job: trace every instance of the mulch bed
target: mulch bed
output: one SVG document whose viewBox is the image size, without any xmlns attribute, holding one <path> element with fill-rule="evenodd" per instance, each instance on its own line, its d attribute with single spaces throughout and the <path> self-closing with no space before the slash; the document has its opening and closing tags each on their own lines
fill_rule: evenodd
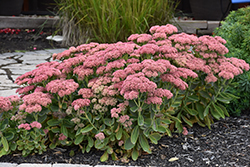
<svg viewBox="0 0 250 167">
<path fill-rule="evenodd" d="M 245 110 L 240 117 L 228 117 L 215 122 L 212 126 L 210 131 L 207 127 L 203 128 L 197 125 L 189 129 L 189 135 L 185 136 L 181 134 L 173 134 L 173 137 L 164 136 L 157 145 L 151 145 L 152 150 L 152 154 L 143 154 L 137 161 L 129 160 L 129 162 L 125 163 L 120 160 L 116 161 L 112 161 L 110 157 L 107 162 L 103 163 L 99 160 L 103 152 L 97 150 L 93 150 L 88 153 L 82 154 L 78 147 L 69 148 L 67 147 L 59 147 L 53 150 L 49 149 L 41 155 L 36 154 L 23 157 L 19 154 L 8 155 L 0 158 L 0 162 L 23 163 L 59 163 L 82 164 L 95 165 L 99 164 L 108 165 L 121 165 L 128 166 L 126 165 L 141 166 L 169 166 L 174 167 L 197 166 L 201 167 L 209 166 L 213 167 L 218 166 L 246 167 L 250 166 L 250 112 Z M 71 149 L 76 153 L 72 158 L 70 154 Z M 172 162 L 168 161 L 174 157 L 179 159 Z"/>
<path fill-rule="evenodd" d="M 36 28 L 38 29 L 11 29 L 5 28 L 7 29 L 0 29 L 0 54 L 3 53 L 21 51 L 31 51 L 56 48 L 61 48 L 63 47 L 60 42 L 56 42 L 51 40 L 47 40 L 46 37 L 52 35 L 56 33 L 55 29 L 46 28 L 42 29 Z"/>
</svg>

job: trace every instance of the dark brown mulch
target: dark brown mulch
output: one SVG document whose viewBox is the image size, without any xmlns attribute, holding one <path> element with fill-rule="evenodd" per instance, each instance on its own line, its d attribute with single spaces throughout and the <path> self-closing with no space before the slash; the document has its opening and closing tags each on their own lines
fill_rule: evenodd
<svg viewBox="0 0 250 167">
<path fill-rule="evenodd" d="M 13 31 L 13 35 L 12 33 L 5 29 L 0 29 L 0 54 L 3 53 L 19 51 L 30 51 L 47 49 L 58 48 L 62 48 L 61 43 L 45 39 L 47 38 L 45 37 L 55 34 L 56 30 L 54 29 L 46 28 L 42 29 L 36 28 L 38 29 L 20 29 L 20 32 L 16 32 L 19 30 L 17 29 L 10 29 Z M 4 32 L 9 32 L 7 33 Z"/>
<path fill-rule="evenodd" d="M 245 110 L 240 117 L 228 117 L 215 122 L 212 126 L 211 131 L 207 128 L 203 128 L 197 125 L 189 129 L 190 135 L 184 136 L 181 134 L 174 134 L 173 137 L 164 137 L 160 140 L 158 145 L 151 145 L 152 151 L 153 153 L 149 155 L 143 155 L 136 161 L 130 160 L 127 164 L 120 161 L 112 161 L 111 157 L 107 162 L 101 163 L 99 159 L 102 154 L 102 151 L 93 150 L 89 153 L 82 154 L 78 147 L 68 148 L 67 147 L 61 148 L 57 148 L 53 150 L 48 149 L 48 151 L 41 155 L 30 155 L 24 158 L 20 154 L 8 155 L 0 158 L 0 162 L 25 163 L 59 163 L 82 164 L 95 165 L 99 164 L 108 165 L 122 165 L 126 166 L 130 165 L 137 166 L 160 166 L 183 167 L 197 166 L 202 167 L 210 166 L 212 167 L 219 166 L 246 167 L 250 166 L 250 112 Z M 178 158 L 178 160 L 169 163 L 169 159 L 174 157 Z M 75 150 L 75 154 L 73 157 L 69 156 L 71 150 Z"/>
</svg>

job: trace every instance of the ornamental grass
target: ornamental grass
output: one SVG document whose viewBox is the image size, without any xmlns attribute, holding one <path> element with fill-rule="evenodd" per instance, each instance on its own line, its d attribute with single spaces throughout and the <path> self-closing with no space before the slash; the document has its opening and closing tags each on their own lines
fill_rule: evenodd
<svg viewBox="0 0 250 167">
<path fill-rule="evenodd" d="M 167 0 L 157 0 L 157 4 L 155 0 L 124 0 L 120 1 L 116 0 L 86 0 L 82 1 L 76 0 L 56 0 L 59 11 L 60 19 L 61 17 L 60 26 L 62 27 L 63 33 L 65 40 L 63 41 L 64 45 L 69 46 L 73 46 L 81 44 L 87 41 L 94 41 L 100 43 L 113 43 L 119 41 L 126 41 L 127 37 L 132 34 L 137 33 L 146 33 L 151 26 L 156 25 L 163 25 L 169 23 L 173 16 L 176 8 L 179 1 Z"/>
<path fill-rule="evenodd" d="M 77 145 L 82 152 L 88 152 L 92 149 L 97 149 L 103 151 L 100 161 L 106 161 L 110 157 L 114 160 L 121 160 L 125 162 L 131 158 L 135 160 L 144 152 L 151 154 L 150 144 L 157 144 L 161 137 L 166 135 L 171 136 L 173 131 L 187 136 L 189 129 L 196 123 L 204 127 L 210 127 L 214 119 L 218 120 L 229 115 L 222 103 L 229 103 L 235 96 L 226 91 L 235 76 L 249 70 L 249 65 L 243 60 L 235 58 L 227 58 L 223 56 L 229 51 L 225 46 L 226 41 L 218 36 L 203 36 L 199 37 L 182 33 L 178 34 L 175 26 L 168 24 L 163 26 L 154 26 L 150 28 L 150 34 L 134 34 L 128 37 L 128 42 L 120 42 L 109 44 L 90 43 L 71 48 L 59 54 L 52 54 L 55 61 L 38 64 L 37 68 L 18 77 L 15 82 L 22 87 L 17 90 L 20 96 L 0 97 L 0 138 L 0 156 L 20 152 L 25 156 L 35 152 L 41 154 L 48 148 L 52 149 L 58 146 L 70 146 Z"/>
</svg>

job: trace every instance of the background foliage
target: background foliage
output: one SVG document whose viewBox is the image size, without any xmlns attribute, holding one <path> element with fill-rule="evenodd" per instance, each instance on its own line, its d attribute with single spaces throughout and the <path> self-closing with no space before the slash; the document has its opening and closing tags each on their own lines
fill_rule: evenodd
<svg viewBox="0 0 250 167">
<path fill-rule="evenodd" d="M 242 8 L 236 11 L 232 11 L 226 18 L 222 23 L 222 26 L 218 28 L 214 31 L 214 34 L 220 36 L 228 42 L 224 45 L 229 49 L 229 52 L 224 56 L 229 57 L 234 57 L 239 58 L 244 60 L 248 63 L 250 63 L 250 7 L 245 7 L 247 8 Z M 230 104 L 226 105 L 227 108 L 232 115 L 240 115 L 241 111 L 244 110 L 249 109 L 250 105 L 250 72 L 248 72 L 236 77 L 233 81 L 235 86 L 231 88 L 230 87 L 229 92 L 239 97 L 238 99 L 234 99 Z"/>
<path fill-rule="evenodd" d="M 140 0 L 80 0 L 58 0 L 57 3 L 59 7 L 59 14 L 61 18 L 61 23 L 64 35 L 66 38 L 64 44 L 69 46 L 82 44 L 88 41 L 93 41 L 101 43 L 110 43 L 120 41 L 125 41 L 129 35 L 136 33 L 146 33 L 151 26 L 156 25 L 162 25 L 170 22 L 170 20 L 173 16 L 175 8 L 177 4 L 174 0 L 158 0 L 156 4 L 156 0 L 146 0 L 148 1 Z"/>
</svg>

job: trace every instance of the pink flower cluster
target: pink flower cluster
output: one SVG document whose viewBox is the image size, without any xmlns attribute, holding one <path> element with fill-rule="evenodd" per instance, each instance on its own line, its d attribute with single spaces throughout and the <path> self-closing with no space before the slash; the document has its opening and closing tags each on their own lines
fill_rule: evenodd
<svg viewBox="0 0 250 167">
<path fill-rule="evenodd" d="M 186 127 L 183 127 L 183 131 L 182 134 L 184 135 L 188 135 L 188 131 Z"/>
<path fill-rule="evenodd" d="M 30 124 L 26 123 L 24 124 L 20 124 L 18 127 L 18 129 L 21 129 L 22 128 L 26 130 L 30 130 L 31 129 Z"/>
<path fill-rule="evenodd" d="M 47 106 L 51 103 L 52 103 L 51 99 L 51 95 L 45 93 L 39 92 L 34 92 L 34 93 L 24 96 L 23 99 L 24 103 L 21 105 L 19 107 L 20 110 L 24 110 L 29 113 L 36 112 L 40 112 L 42 110 L 42 106 L 46 107 Z"/>
<path fill-rule="evenodd" d="M 151 93 L 154 92 L 157 87 L 157 85 L 153 82 L 146 78 L 144 73 L 140 72 L 139 73 L 133 74 L 128 76 L 124 81 L 122 85 L 122 87 L 120 93 L 120 94 L 125 96 L 123 97 L 128 100 L 132 100 L 133 99 L 138 98 L 139 92 L 144 93 L 142 92 L 147 92 Z"/>
<path fill-rule="evenodd" d="M 104 133 L 101 132 L 95 135 L 96 140 L 97 139 L 100 140 L 104 140 L 105 138 L 105 137 Z"/>
<path fill-rule="evenodd" d="M 168 25 L 160 26 L 156 25 L 156 26 L 151 27 L 149 31 L 150 31 L 151 34 L 158 33 L 172 34 L 178 32 L 178 29 L 174 26 L 170 24 L 166 24 Z"/>
<path fill-rule="evenodd" d="M 21 100 L 18 96 L 14 95 L 15 96 L 4 97 L 0 97 L 0 113 L 8 111 L 13 109 L 12 103 L 15 102 L 19 102 Z"/>
<path fill-rule="evenodd" d="M 129 128 L 132 124 L 132 119 L 129 119 L 131 118 L 127 115 L 122 115 L 124 116 L 120 116 L 119 121 L 122 125 L 123 123 L 123 126 L 127 128 L 128 126 Z"/>
<path fill-rule="evenodd" d="M 33 122 L 29 125 L 33 128 L 35 128 L 35 127 L 39 129 L 43 126 L 38 122 L 36 121 Z"/>
<path fill-rule="evenodd" d="M 76 91 L 76 90 L 79 86 L 79 84 L 73 81 L 75 80 L 71 79 L 67 80 L 61 79 L 55 79 L 57 80 L 53 80 L 46 85 L 46 90 L 51 92 L 52 93 L 58 93 L 59 96 L 62 97 L 66 95 L 70 95 L 72 93 Z"/>
<path fill-rule="evenodd" d="M 78 95 L 82 95 L 82 98 L 90 98 L 94 96 L 93 91 L 91 89 L 87 88 L 83 88 L 78 91 Z"/>
<path fill-rule="evenodd" d="M 73 106 L 75 110 L 80 110 L 78 109 L 82 108 L 86 106 L 89 106 L 90 104 L 90 100 L 88 99 L 76 99 L 78 100 L 74 100 L 71 105 Z"/>
<path fill-rule="evenodd" d="M 15 81 L 15 83 L 19 85 L 26 84 L 32 84 L 42 82 L 48 80 L 50 77 L 55 76 L 59 76 L 61 75 L 61 71 L 60 70 L 53 67 L 48 66 L 48 64 L 44 64 L 44 65 L 38 67 L 38 68 L 24 74 L 18 77 Z"/>
<path fill-rule="evenodd" d="M 114 118 L 112 117 L 118 118 L 120 116 L 118 115 L 121 111 L 121 109 L 119 108 L 114 108 L 112 109 L 111 110 L 111 117 Z"/>
<path fill-rule="evenodd" d="M 60 135 L 59 133 L 59 137 L 58 140 L 62 141 L 66 139 L 67 139 L 67 135 L 66 137 L 62 132 Z"/>
</svg>

